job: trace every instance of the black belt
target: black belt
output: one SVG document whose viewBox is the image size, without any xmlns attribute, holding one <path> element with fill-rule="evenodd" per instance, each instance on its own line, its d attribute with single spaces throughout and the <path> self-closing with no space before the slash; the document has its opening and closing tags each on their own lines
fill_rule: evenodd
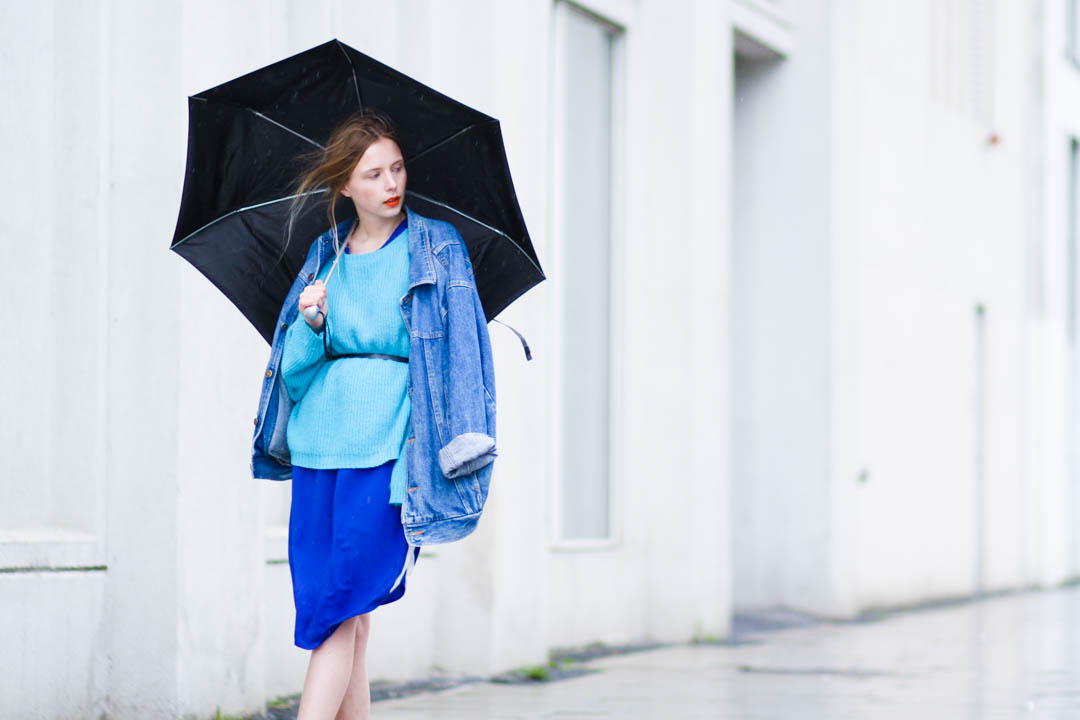
<svg viewBox="0 0 1080 720">
<path fill-rule="evenodd" d="M 327 316 L 324 321 L 324 326 L 322 329 L 322 335 L 324 350 L 324 355 L 327 360 L 334 360 L 344 358 L 366 358 L 385 359 L 405 363 L 409 362 L 407 357 L 377 353 L 345 353 L 339 354 L 331 350 L 330 326 L 330 320 Z"/>
<path fill-rule="evenodd" d="M 325 355 L 328 360 L 334 360 L 344 358 L 368 358 L 385 359 L 405 363 L 409 362 L 408 358 L 400 356 L 375 353 L 354 353 L 332 354 L 328 352 Z"/>
</svg>

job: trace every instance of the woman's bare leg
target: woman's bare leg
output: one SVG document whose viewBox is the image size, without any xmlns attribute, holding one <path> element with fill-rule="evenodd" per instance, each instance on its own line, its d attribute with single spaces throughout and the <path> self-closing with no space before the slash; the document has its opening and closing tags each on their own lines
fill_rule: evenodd
<svg viewBox="0 0 1080 720">
<path fill-rule="evenodd" d="M 370 629 L 370 613 L 356 617 L 356 632 L 352 662 L 352 671 L 346 692 L 335 720 L 368 720 L 370 716 L 370 688 L 366 664 L 366 650 Z"/>
<path fill-rule="evenodd" d="M 349 684 L 355 648 L 358 617 L 353 617 L 341 623 L 334 633 L 311 653 L 298 712 L 297 720 L 325 720 L 335 717 Z"/>
</svg>

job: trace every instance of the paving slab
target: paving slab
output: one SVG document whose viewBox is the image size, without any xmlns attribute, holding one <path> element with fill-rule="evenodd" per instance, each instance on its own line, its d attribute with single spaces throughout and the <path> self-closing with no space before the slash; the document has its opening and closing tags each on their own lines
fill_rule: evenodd
<svg viewBox="0 0 1080 720">
<path fill-rule="evenodd" d="M 738 642 L 675 646 L 597 659 L 584 664 L 591 672 L 559 681 L 516 684 L 481 682 L 374 704 L 373 717 L 402 720 L 437 717 L 442 720 L 573 718 L 714 718 L 815 720 L 819 718 L 912 719 L 1080 718 L 1080 588 L 1007 595 L 953 605 L 895 613 L 866 623 L 801 622 L 735 637 Z"/>
</svg>

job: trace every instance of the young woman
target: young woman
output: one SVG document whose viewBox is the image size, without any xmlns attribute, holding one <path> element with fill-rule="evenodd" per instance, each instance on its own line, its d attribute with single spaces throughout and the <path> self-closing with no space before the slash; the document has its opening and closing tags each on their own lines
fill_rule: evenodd
<svg viewBox="0 0 1080 720">
<path fill-rule="evenodd" d="M 405 208 L 406 170 L 394 131 L 386 117 L 364 111 L 334 130 L 315 167 L 300 180 L 298 200 L 325 188 L 331 229 L 316 239 L 281 313 L 256 424 L 252 466 L 256 477 L 293 478 L 288 543 L 296 613 L 295 644 L 312 650 L 299 708 L 299 720 L 370 717 L 370 694 L 365 658 L 371 610 L 400 598 L 420 544 L 452 541 L 472 532 L 485 500 L 494 456 L 494 385 L 488 337 L 468 255 L 457 231 L 450 224 L 423 217 Z M 333 199 L 351 199 L 357 219 L 337 224 Z"/>
</svg>

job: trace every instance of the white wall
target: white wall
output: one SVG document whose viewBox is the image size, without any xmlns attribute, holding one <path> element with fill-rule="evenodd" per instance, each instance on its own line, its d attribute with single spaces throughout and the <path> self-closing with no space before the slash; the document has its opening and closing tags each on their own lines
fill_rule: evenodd
<svg viewBox="0 0 1080 720">
<path fill-rule="evenodd" d="M 1023 421 L 1026 412 L 1024 362 L 1026 236 L 1033 188 L 1026 178 L 1028 114 L 1039 107 L 1040 90 L 1025 73 L 1040 49 L 1032 46 L 1030 18 L 1015 4 L 997 4 L 997 32 L 971 40 L 973 18 L 925 4 L 899 14 L 846 2 L 835 4 L 835 34 L 845 40 L 835 58 L 837 156 L 835 256 L 844 260 L 850 301 L 837 306 L 835 322 L 851 331 L 844 380 L 835 386 L 846 397 L 852 431 L 838 451 L 832 479 L 856 523 L 852 530 L 854 603 L 859 608 L 906 603 L 1029 583 L 1019 550 L 1026 538 L 1022 509 L 1031 496 L 1022 471 Z"/>
<path fill-rule="evenodd" d="M 1032 134 L 1040 153 L 1042 186 L 1038 219 L 1041 242 L 1033 255 L 1031 283 L 1042 290 L 1031 317 L 1035 330 L 1028 341 L 1042 351 L 1042 357 L 1033 358 L 1030 372 L 1034 393 L 1044 417 L 1042 444 L 1032 451 L 1028 461 L 1042 470 L 1038 491 L 1030 505 L 1030 525 L 1033 530 L 1026 559 L 1033 582 L 1051 583 L 1080 575 L 1080 549 L 1077 525 L 1080 518 L 1080 435 L 1076 413 L 1080 403 L 1080 388 L 1076 383 L 1077 364 L 1076 347 L 1071 345 L 1068 332 L 1069 317 L 1067 280 L 1069 271 L 1067 251 L 1069 206 L 1068 163 L 1070 140 L 1080 137 L 1080 68 L 1067 53 L 1067 3 L 1046 3 L 1041 6 L 1037 39 L 1044 49 L 1032 74 L 1054 92 L 1048 94 Z"/>
<path fill-rule="evenodd" d="M 734 377 L 735 600 L 738 606 L 785 605 L 828 615 L 847 616 L 872 608 L 1066 580 L 1076 572 L 1076 488 L 1066 462 L 1077 431 L 1069 428 L 1066 336 L 1065 184 L 1068 135 L 1076 128 L 1076 67 L 1064 59 L 1064 4 L 986 4 L 921 2 L 898 7 L 832 0 L 784 7 L 793 16 L 793 52 L 784 60 L 740 62 L 736 82 Z"/>
<path fill-rule="evenodd" d="M 4 343 L 3 367 L 13 378 L 2 438 L 9 463 L 1 475 L 4 493 L 3 572 L 0 584 L 4 607 L 21 610 L 4 624 L 3 713 L 22 716 L 98 714 L 109 702 L 121 715 L 136 696 L 143 712 L 175 709 L 176 565 L 176 390 L 178 355 L 175 262 L 162 250 L 173 220 L 182 158 L 160 153 L 162 134 L 181 135 L 184 120 L 167 109 L 170 90 L 178 88 L 174 7 L 160 6 L 152 16 L 145 8 L 117 4 L 58 9 L 55 5 L 4 6 L 4 96 L 20 113 L 5 113 L 7 136 L 14 138 L 4 185 L 1 243 L 15 261 L 2 270 L 6 288 L 31 310 L 12 314 L 14 342 Z M 152 66 L 132 59 L 150 57 L 156 50 L 166 59 Z M 128 42 L 111 42 L 116 34 L 127 36 Z"/>
</svg>

